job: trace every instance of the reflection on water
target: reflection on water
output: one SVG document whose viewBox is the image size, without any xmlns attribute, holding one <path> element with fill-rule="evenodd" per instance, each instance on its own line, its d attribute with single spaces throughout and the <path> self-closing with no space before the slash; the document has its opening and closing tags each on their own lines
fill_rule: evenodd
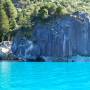
<svg viewBox="0 0 90 90">
<path fill-rule="evenodd" d="M 6 75 L 6 73 L 7 75 L 9 71 L 10 73 L 10 63 L 5 62 L 1 62 L 0 67 L 2 73 Z"/>
<path fill-rule="evenodd" d="M 34 63 L 18 62 L 20 63 L 12 62 L 13 63 L 7 62 L 1 62 L 0 65 L 0 90 L 31 90 L 90 90 L 90 63 Z"/>
<path fill-rule="evenodd" d="M 0 65 L 0 75 L 1 73 L 0 78 L 0 86 L 3 90 L 3 88 L 6 89 L 10 87 L 9 81 L 10 77 L 9 73 L 10 75 L 9 71 L 10 73 L 10 63 L 5 62 L 1 62 Z"/>
</svg>

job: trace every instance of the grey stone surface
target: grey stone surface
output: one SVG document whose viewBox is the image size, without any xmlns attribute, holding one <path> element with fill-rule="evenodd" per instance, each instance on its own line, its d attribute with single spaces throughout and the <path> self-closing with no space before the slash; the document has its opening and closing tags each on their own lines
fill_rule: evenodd
<svg viewBox="0 0 90 90">
<path fill-rule="evenodd" d="M 44 24 L 39 23 L 35 26 L 34 31 L 32 37 L 32 41 L 28 40 L 22 36 L 18 35 L 17 34 L 15 38 L 12 46 L 12 50 L 15 55 L 21 57 L 26 57 L 30 58 L 31 56 L 38 57 L 36 56 L 53 57 L 59 57 L 63 58 L 68 56 L 79 55 L 90 56 L 90 17 L 87 13 L 81 12 L 76 12 L 78 13 L 74 13 L 73 15 L 61 17 L 61 18 L 59 17 Z"/>
</svg>

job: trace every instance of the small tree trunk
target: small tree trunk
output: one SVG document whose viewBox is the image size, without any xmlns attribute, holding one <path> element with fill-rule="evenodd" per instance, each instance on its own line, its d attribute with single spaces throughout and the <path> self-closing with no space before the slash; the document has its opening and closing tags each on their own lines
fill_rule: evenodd
<svg viewBox="0 0 90 90">
<path fill-rule="evenodd" d="M 13 35 L 11 38 L 11 41 L 13 41 Z"/>
<path fill-rule="evenodd" d="M 8 36 L 8 41 L 10 41 L 10 33 Z"/>
<path fill-rule="evenodd" d="M 2 43 L 4 40 L 4 34 L 2 37 Z"/>
</svg>

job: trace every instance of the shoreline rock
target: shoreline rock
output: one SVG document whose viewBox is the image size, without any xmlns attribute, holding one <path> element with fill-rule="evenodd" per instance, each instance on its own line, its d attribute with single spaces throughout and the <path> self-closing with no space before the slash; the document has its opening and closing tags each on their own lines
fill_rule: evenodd
<svg viewBox="0 0 90 90">
<path fill-rule="evenodd" d="M 35 58 L 44 56 L 45 57 L 59 57 L 63 58 L 67 57 L 80 55 L 81 56 L 90 56 L 90 24 L 90 17 L 87 13 L 83 12 L 77 12 L 69 16 L 65 16 L 60 18 L 60 17 L 55 18 L 55 20 L 51 20 L 50 22 L 44 24 L 38 23 L 35 27 L 33 31 L 32 37 L 31 40 L 29 40 L 24 36 L 19 34 L 21 33 L 19 31 L 14 39 L 12 46 L 12 51 L 15 56 L 22 58 L 27 58 L 32 59 L 33 56 Z M 58 61 L 58 60 L 59 59 L 55 60 Z M 48 59 L 47 61 L 49 61 Z M 63 61 L 62 59 L 61 61 Z"/>
</svg>

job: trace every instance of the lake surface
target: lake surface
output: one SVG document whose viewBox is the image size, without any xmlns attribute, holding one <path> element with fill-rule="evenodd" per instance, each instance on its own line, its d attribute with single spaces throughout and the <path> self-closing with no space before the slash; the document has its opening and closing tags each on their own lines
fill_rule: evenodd
<svg viewBox="0 0 90 90">
<path fill-rule="evenodd" d="M 1 62 L 0 65 L 0 90 L 90 90 L 90 63 L 37 63 L 21 62 Z"/>
</svg>

